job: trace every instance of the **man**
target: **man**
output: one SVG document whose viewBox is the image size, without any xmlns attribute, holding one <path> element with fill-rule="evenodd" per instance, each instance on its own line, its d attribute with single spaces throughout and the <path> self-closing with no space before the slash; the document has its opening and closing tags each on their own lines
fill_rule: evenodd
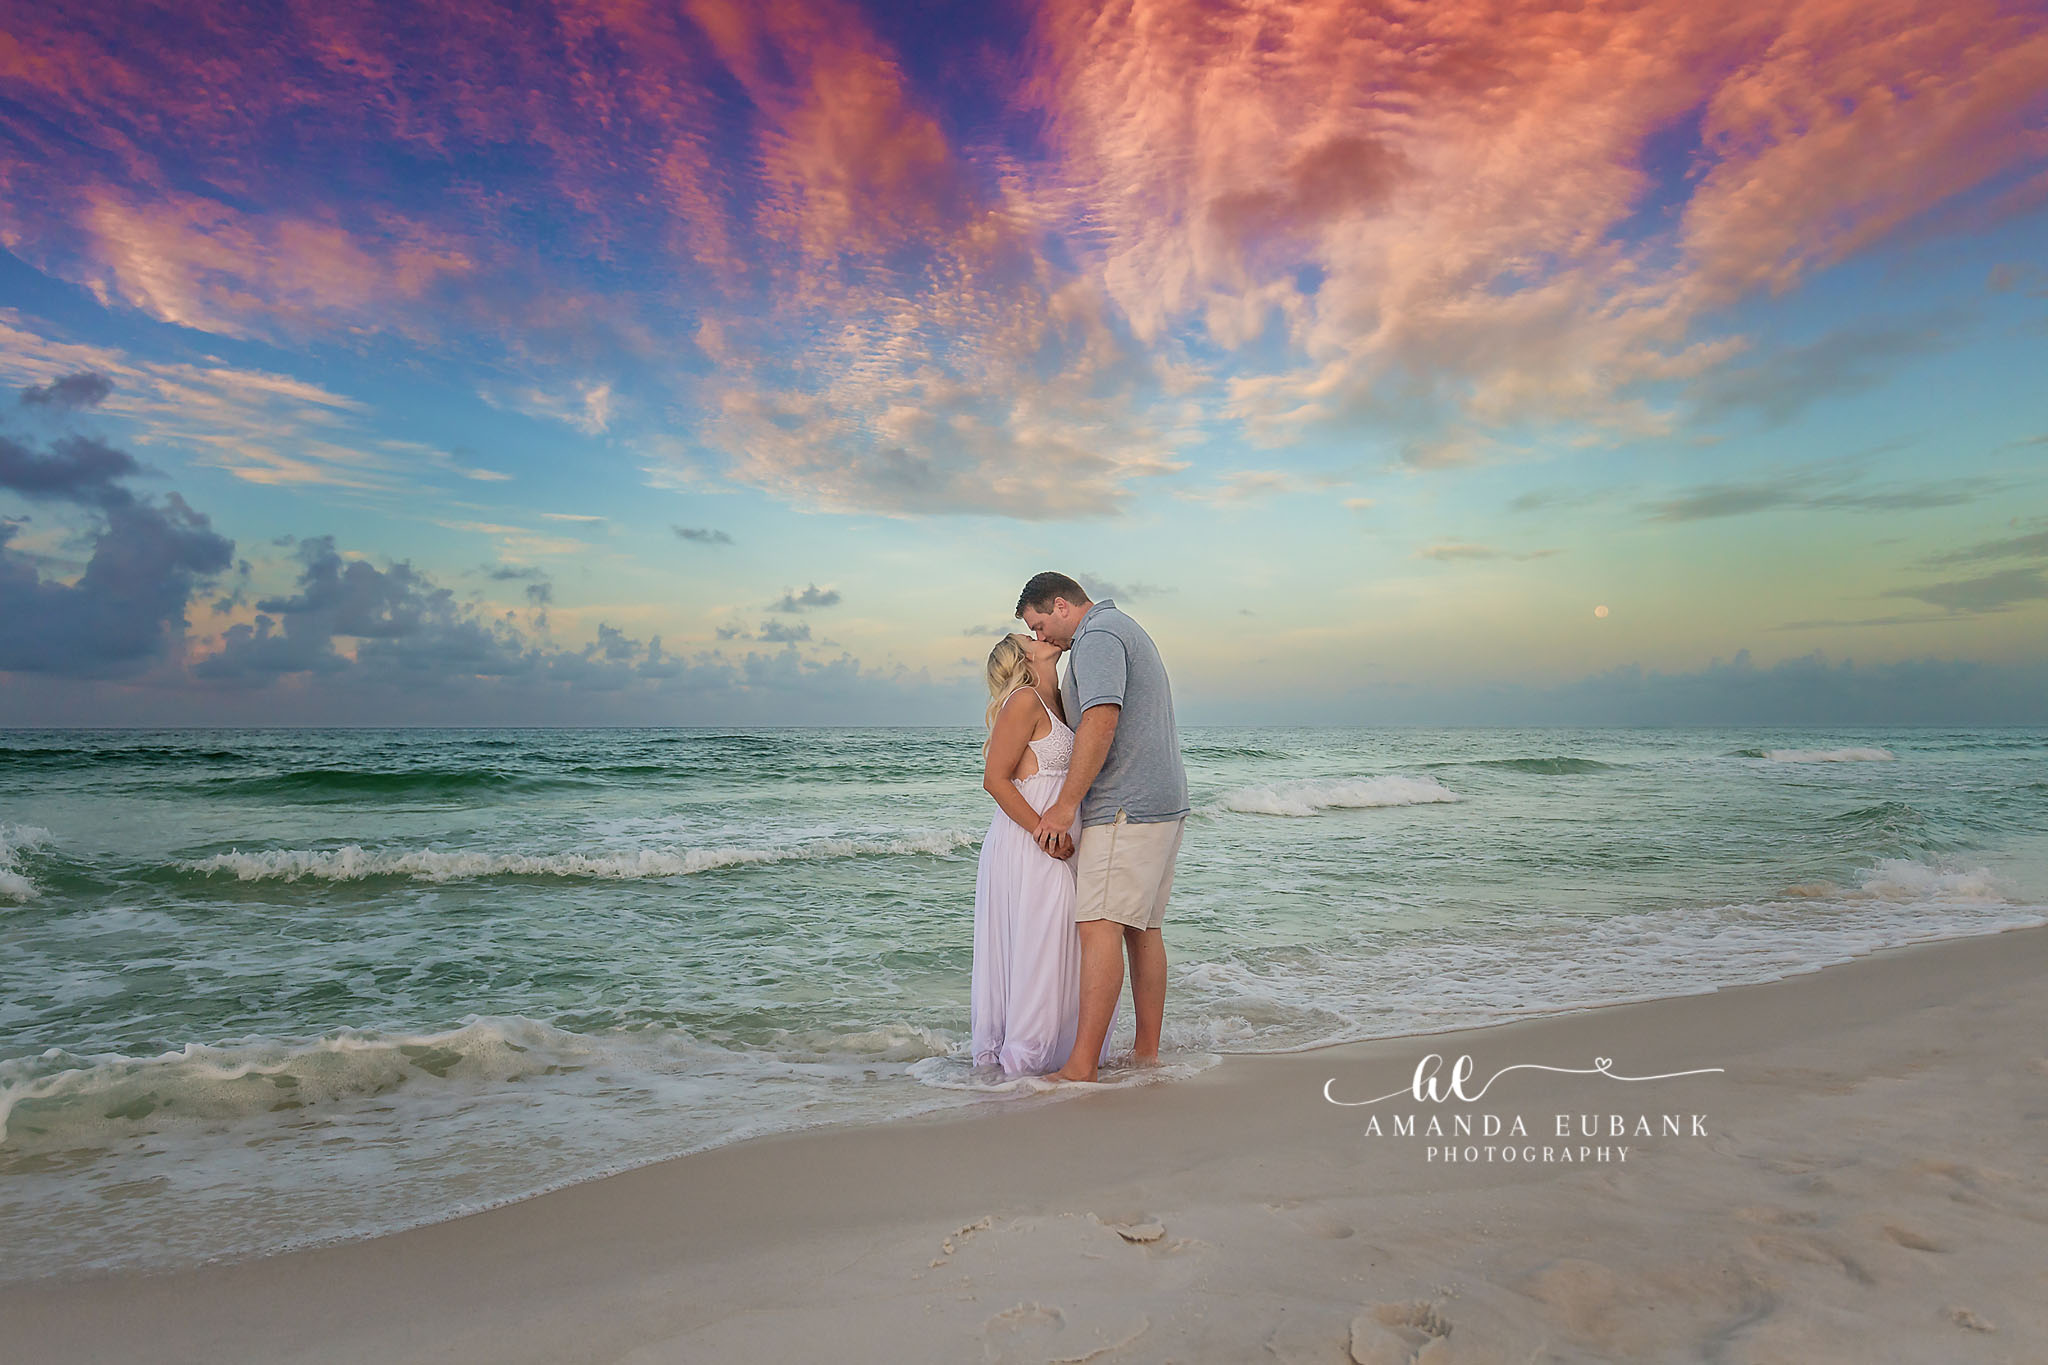
<svg viewBox="0 0 2048 1365">
<path fill-rule="evenodd" d="M 1124 958 L 1128 952 L 1136 1026 L 1134 1062 L 1156 1064 L 1162 1027 L 1167 966 L 1162 923 L 1189 804 L 1167 674 L 1151 637 L 1108 598 L 1094 603 L 1071 577 L 1047 571 L 1031 578 L 1021 593 L 1016 613 L 1038 637 L 1068 650 L 1068 665 L 1061 687 L 1063 705 L 1076 730 L 1075 750 L 1061 795 L 1042 815 L 1035 835 L 1049 853 L 1079 813 L 1082 833 L 1075 852 L 1077 889 L 1075 914 L 1081 944 L 1079 1021 L 1072 1053 L 1058 1080 L 1092 1081 L 1122 987 Z"/>
</svg>

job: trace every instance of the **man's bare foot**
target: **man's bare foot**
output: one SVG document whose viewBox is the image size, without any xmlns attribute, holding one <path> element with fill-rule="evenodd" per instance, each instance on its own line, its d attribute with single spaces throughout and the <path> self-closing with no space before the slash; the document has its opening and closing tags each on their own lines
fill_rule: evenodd
<svg viewBox="0 0 2048 1365">
<path fill-rule="evenodd" d="M 1156 1067 L 1162 1064 L 1157 1052 L 1148 1054 L 1132 1054 L 1129 1060 L 1131 1065 L 1138 1067 Z"/>
<path fill-rule="evenodd" d="M 1098 1072 L 1092 1068 L 1083 1074 L 1073 1072 L 1069 1069 L 1063 1069 L 1053 1075 L 1052 1079 L 1061 1082 L 1072 1082 L 1093 1083 L 1098 1080 Z"/>
</svg>

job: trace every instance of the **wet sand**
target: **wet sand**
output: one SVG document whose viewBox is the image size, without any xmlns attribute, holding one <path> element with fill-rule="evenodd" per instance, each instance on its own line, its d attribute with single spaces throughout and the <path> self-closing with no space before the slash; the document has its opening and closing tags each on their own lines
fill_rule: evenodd
<svg viewBox="0 0 2048 1365">
<path fill-rule="evenodd" d="M 366 1362 L 1087 1361 L 1118 1362 L 2043 1361 L 2048 1345 L 2048 927 L 1894 950 L 1776 983 L 1468 1030 L 1276 1056 L 1232 1057 L 1190 1081 L 1089 1092 L 1069 1100 L 755 1139 L 398 1235 L 237 1264 L 0 1291 L 0 1344 L 18 1361 Z M 1331 1104 L 1403 1091 L 1426 1054 L 1473 1058 L 1472 1094 L 1501 1068 L 1531 1064 L 1582 1072 L 1609 1058 L 1612 1076 L 1517 1070 L 1497 1077 L 1479 1102 Z M 1519 1135 L 1486 1137 L 1485 1115 L 1523 1123 Z M 1613 1078 L 1706 1069 L 1710 1074 L 1630 1082 Z"/>
</svg>

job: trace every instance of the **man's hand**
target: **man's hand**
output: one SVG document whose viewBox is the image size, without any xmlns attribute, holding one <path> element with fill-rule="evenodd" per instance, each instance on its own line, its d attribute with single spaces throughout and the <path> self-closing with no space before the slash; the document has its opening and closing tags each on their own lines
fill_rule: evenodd
<svg viewBox="0 0 2048 1365">
<path fill-rule="evenodd" d="M 1058 840 L 1065 839 L 1071 849 L 1072 839 L 1071 832 L 1078 809 L 1078 804 L 1070 804 L 1063 798 L 1043 812 L 1034 833 L 1034 838 L 1050 856 L 1061 857 L 1055 850 Z"/>
<path fill-rule="evenodd" d="M 1075 841 L 1069 832 L 1063 830 L 1037 838 L 1040 847 L 1048 856 L 1062 860 L 1072 857 L 1075 850 Z"/>
</svg>

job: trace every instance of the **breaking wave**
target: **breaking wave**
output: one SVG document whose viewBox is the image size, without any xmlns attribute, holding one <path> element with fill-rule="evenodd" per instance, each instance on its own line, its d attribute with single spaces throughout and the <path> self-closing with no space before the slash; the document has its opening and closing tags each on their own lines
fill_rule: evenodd
<svg viewBox="0 0 2048 1365">
<path fill-rule="evenodd" d="M 0 1062 L 0 1145 L 16 1148 L 87 1144 L 120 1133 L 155 1129 L 179 1121 L 221 1122 L 390 1092 L 426 1078 L 489 1084 L 580 1066 L 594 1059 L 597 1042 L 521 1017 L 474 1017 L 455 1029 L 431 1035 L 345 1030 L 311 1041 L 252 1039 L 214 1045 L 188 1044 L 179 1050 L 141 1058 L 114 1053 L 79 1055 L 53 1048 L 37 1056 Z"/>
<path fill-rule="evenodd" d="M 893 839 L 823 839 L 782 847 L 758 848 L 732 847 L 580 853 L 521 854 L 468 850 L 375 850 L 352 844 L 330 849 L 233 850 L 178 864 L 180 870 L 203 875 L 230 874 L 243 881 L 298 880 L 352 881 L 390 877 L 436 882 L 494 877 L 546 877 L 570 879 L 639 880 L 691 875 L 734 866 L 869 856 L 948 854 L 979 841 L 979 834 L 944 831 Z"/>
<path fill-rule="evenodd" d="M 1317 779 L 1243 788 L 1223 796 L 1220 807 L 1231 812 L 1308 818 L 1325 809 L 1355 809 L 1455 802 L 1465 799 L 1430 777 L 1383 776 L 1372 778 Z"/>
<path fill-rule="evenodd" d="M 50 831 L 40 827 L 9 824 L 0 824 L 0 898 L 23 902 L 37 898 L 41 893 L 22 869 L 21 854 L 48 843 L 53 837 Z"/>
<path fill-rule="evenodd" d="M 211 1044 L 192 1043 L 156 1055 L 78 1054 L 59 1049 L 0 1062 L 0 1151 L 83 1149 L 121 1138 L 199 1126 L 211 1129 L 279 1114 L 283 1124 L 346 1110 L 364 1100 L 385 1112 L 402 1097 L 412 1107 L 464 1105 L 517 1086 L 531 1101 L 585 1073 L 601 1085 L 657 1086 L 666 1081 L 810 1076 L 821 1081 L 878 1065 L 906 1066 L 951 1055 L 962 1041 L 943 1029 L 898 1022 L 849 1031 L 820 1028 L 777 1032 L 763 1047 L 735 1050 L 669 1026 L 585 1034 L 521 1015 L 470 1015 L 445 1031 L 421 1032 L 344 1028 L 313 1038 L 250 1037 Z"/>
</svg>

